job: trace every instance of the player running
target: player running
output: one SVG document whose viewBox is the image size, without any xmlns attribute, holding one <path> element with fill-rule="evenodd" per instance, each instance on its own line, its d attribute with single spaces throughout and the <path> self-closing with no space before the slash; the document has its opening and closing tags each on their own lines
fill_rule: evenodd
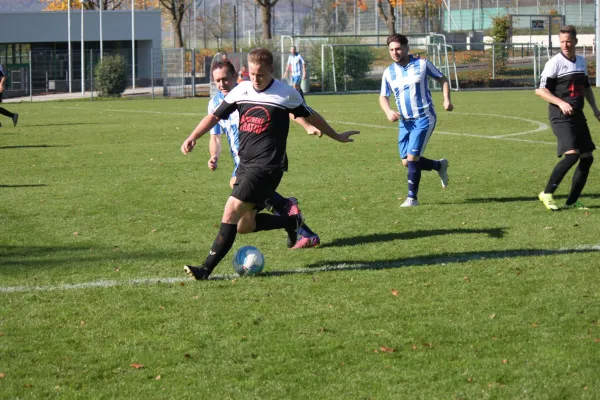
<svg viewBox="0 0 600 400">
<path fill-rule="evenodd" d="M 246 233 L 277 229 L 285 229 L 292 244 L 296 242 L 299 228 L 302 223 L 302 214 L 277 216 L 258 212 L 257 205 L 261 204 L 275 192 L 287 167 L 287 157 L 286 153 L 290 114 L 305 119 L 322 133 L 337 141 L 344 143 L 353 141 L 352 136 L 360 132 L 350 131 L 339 134 L 317 113 L 307 106 L 299 92 L 273 78 L 274 66 L 272 52 L 263 48 L 256 48 L 249 53 L 248 60 L 251 81 L 241 83 L 228 94 L 214 112 L 205 116 L 181 146 L 181 151 L 186 154 L 193 150 L 197 139 L 212 129 L 220 120 L 227 119 L 235 111 L 239 111 L 239 151 L 240 163 L 236 172 L 236 180 L 231 194 L 226 203 L 219 231 L 203 264 L 198 267 L 187 265 L 183 269 L 196 280 L 206 280 L 232 247 L 238 232 Z"/>
<path fill-rule="evenodd" d="M 13 125 L 13 126 L 17 126 L 19 114 L 17 113 L 13 113 L 9 111 L 2 107 L 0 107 L 0 114 L 1 114 L 8 117 L 12 119 Z M 6 75 L 2 67 L 2 65 L 0 65 L 0 103 L 2 103 L 2 99 L 5 88 Z M 0 122 L 0 127 L 2 127 L 2 125 Z"/>
<path fill-rule="evenodd" d="M 232 189 L 236 180 L 235 175 L 240 161 L 238 153 L 239 149 L 239 114 L 236 110 L 226 119 L 221 119 L 210 132 L 209 151 L 211 156 L 208 162 L 208 166 L 211 171 L 216 170 L 221 152 L 221 135 L 225 135 L 229 143 L 230 153 L 234 163 L 234 168 L 230 182 Z M 236 73 L 233 65 L 228 61 L 221 61 L 213 64 L 212 73 L 213 79 L 219 91 L 209 102 L 208 109 L 209 114 L 214 113 L 225 97 L 237 84 L 235 80 Z M 296 197 L 285 198 L 275 191 L 260 208 L 264 208 L 278 215 L 295 215 L 300 213 Z M 320 237 L 303 222 L 298 231 L 299 236 L 297 241 L 294 245 L 288 239 L 288 248 L 297 249 L 314 247 L 320 244 Z M 301 118 L 294 119 L 306 129 L 308 133 L 315 134 L 321 133 Z"/>
<path fill-rule="evenodd" d="M 563 208 L 572 208 L 585 209 L 584 205 L 578 200 L 586 183 L 593 160 L 593 152 L 596 148 L 591 136 L 583 110 L 586 99 L 596 118 L 600 121 L 600 112 L 596 105 L 594 95 L 589 83 L 585 58 L 575 55 L 575 47 L 577 43 L 576 30 L 574 26 L 568 25 L 560 28 L 559 39 L 561 52 L 550 59 L 545 65 L 536 94 L 549 103 L 549 117 L 552 129 L 557 139 L 557 157 L 565 156 L 556 165 L 550 177 L 546 187 L 538 196 L 548 210 L 555 211 L 559 209 L 554 200 L 553 194 L 569 170 L 579 162 L 572 179 L 572 185 L 569 195 Z"/>
<path fill-rule="evenodd" d="M 432 64 L 428 61 L 409 54 L 408 39 L 402 34 L 392 34 L 387 39 L 388 49 L 393 62 L 384 72 L 382 80 L 379 102 L 381 108 L 385 113 L 389 121 L 399 121 L 399 127 L 398 146 L 403 166 L 408 168 L 408 197 L 400 207 L 411 207 L 419 205 L 418 198 L 418 192 L 422 169 L 426 171 L 436 170 L 441 179 L 442 187 L 446 188 L 448 184 L 448 163 L 447 159 L 432 160 L 422 156 L 429 139 L 435 127 L 437 120 L 430 92 L 427 83 L 427 77 L 431 77 L 439 82 L 442 87 L 444 99 L 444 109 L 451 112 L 454 108 L 450 98 L 450 88 L 447 78 Z M 394 111 L 390 107 L 389 97 L 393 91 L 398 111 Z"/>
</svg>

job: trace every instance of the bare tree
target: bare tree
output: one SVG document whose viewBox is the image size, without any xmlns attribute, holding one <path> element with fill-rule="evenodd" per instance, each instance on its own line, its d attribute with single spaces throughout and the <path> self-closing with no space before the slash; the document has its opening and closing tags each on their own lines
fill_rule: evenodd
<svg viewBox="0 0 600 400">
<path fill-rule="evenodd" d="M 261 10 L 262 26 L 262 39 L 267 40 L 272 38 L 271 31 L 272 11 L 273 7 L 277 4 L 278 0 L 255 0 L 259 6 Z"/>
<path fill-rule="evenodd" d="M 401 0 L 377 0 L 377 13 L 380 19 L 384 22 L 388 29 L 388 33 L 392 34 L 396 33 L 395 27 L 396 17 L 396 4 L 402 4 Z"/>
<path fill-rule="evenodd" d="M 175 37 L 175 47 L 182 48 L 184 47 L 182 24 L 185 15 L 189 8 L 194 4 L 194 0 L 159 0 L 161 5 L 172 22 L 174 27 Z"/>
</svg>

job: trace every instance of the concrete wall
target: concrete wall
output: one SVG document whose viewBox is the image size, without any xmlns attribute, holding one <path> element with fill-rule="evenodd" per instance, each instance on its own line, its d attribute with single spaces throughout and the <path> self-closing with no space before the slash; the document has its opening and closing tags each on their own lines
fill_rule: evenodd
<svg viewBox="0 0 600 400">
<path fill-rule="evenodd" d="M 0 14 L 0 43 L 27 43 L 68 42 L 68 19 L 67 12 L 18 12 L 12 13 Z M 161 15 L 159 10 L 141 10 L 135 12 L 135 40 L 152 40 L 152 48 L 161 48 Z M 131 27 L 131 11 L 102 11 L 103 23 L 103 41 L 124 40 L 131 40 L 132 36 Z M 84 11 L 84 41 L 100 41 L 99 11 Z M 71 41 L 79 41 L 81 36 L 81 11 L 71 10 Z"/>
</svg>

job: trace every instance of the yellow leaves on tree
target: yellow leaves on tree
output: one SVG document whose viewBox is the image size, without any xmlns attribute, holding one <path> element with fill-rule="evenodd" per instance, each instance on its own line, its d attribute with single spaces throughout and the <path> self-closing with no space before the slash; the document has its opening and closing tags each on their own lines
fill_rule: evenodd
<svg viewBox="0 0 600 400">
<path fill-rule="evenodd" d="M 125 0 L 109 1 L 103 0 L 70 0 L 71 8 L 76 10 L 81 9 L 83 3 L 84 10 L 97 10 L 102 6 L 104 10 L 127 9 L 131 9 L 131 0 Z M 47 5 L 44 11 L 66 11 L 68 8 L 68 0 L 39 0 Z M 135 0 L 135 9 L 151 9 L 158 8 L 159 0 Z"/>
</svg>

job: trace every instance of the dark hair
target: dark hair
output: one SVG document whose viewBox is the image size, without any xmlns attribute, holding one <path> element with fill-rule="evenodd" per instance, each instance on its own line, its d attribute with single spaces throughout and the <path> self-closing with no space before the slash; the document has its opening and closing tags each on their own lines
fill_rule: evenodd
<svg viewBox="0 0 600 400">
<path fill-rule="evenodd" d="M 269 49 L 263 48 L 255 48 L 249 52 L 248 57 L 248 63 L 260 64 L 265 65 L 270 67 L 274 66 L 273 55 Z"/>
<path fill-rule="evenodd" d="M 559 32 L 562 34 L 566 34 L 565 33 L 569 34 L 574 38 L 576 38 L 577 34 L 575 26 L 571 25 L 566 25 L 561 28 Z"/>
<path fill-rule="evenodd" d="M 236 73 L 236 72 L 235 68 L 232 63 L 228 60 L 224 61 L 219 61 L 213 64 L 211 72 L 216 70 L 218 69 L 225 68 L 227 69 L 227 73 L 235 77 Z"/>
<path fill-rule="evenodd" d="M 404 46 L 408 45 L 408 41 L 407 37 L 401 34 L 395 33 L 394 34 L 390 34 L 387 39 L 387 43 L 386 43 L 389 47 L 389 44 L 393 42 L 397 42 L 401 45 Z"/>
</svg>

